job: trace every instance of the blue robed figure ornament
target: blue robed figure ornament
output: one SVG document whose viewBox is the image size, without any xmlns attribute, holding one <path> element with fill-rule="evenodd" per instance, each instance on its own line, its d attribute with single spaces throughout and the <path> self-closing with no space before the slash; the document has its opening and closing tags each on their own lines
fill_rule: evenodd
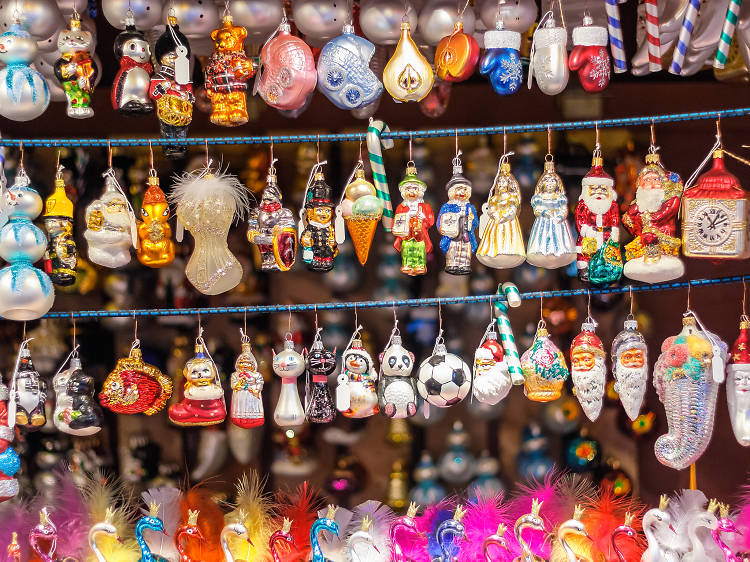
<svg viewBox="0 0 750 562">
<path fill-rule="evenodd" d="M 6 65 L 0 72 L 0 115 L 15 121 L 28 121 L 40 116 L 47 109 L 50 99 L 48 87 L 42 75 L 36 70 L 30 66 L 37 54 L 37 44 L 35 39 L 16 22 L 11 28 L 0 36 L 0 61 Z"/>
<path fill-rule="evenodd" d="M 488 76 L 495 92 L 500 95 L 514 94 L 520 87 L 523 77 L 523 71 L 519 53 L 521 41 L 521 35 L 516 31 L 505 29 L 502 20 L 497 20 L 496 29 L 486 31 L 484 35 L 485 53 L 480 62 L 480 74 Z"/>
<path fill-rule="evenodd" d="M 383 85 L 369 66 L 376 47 L 368 40 L 355 34 L 353 25 L 345 24 L 341 35 L 328 42 L 321 51 L 317 64 L 318 80 L 318 89 L 337 107 L 348 110 L 361 108 L 374 102 L 382 93 Z"/>
<path fill-rule="evenodd" d="M 453 176 L 446 185 L 449 199 L 447 203 L 443 204 L 438 215 L 437 226 L 441 235 L 440 248 L 446 255 L 445 271 L 450 274 L 457 275 L 468 275 L 471 271 L 471 259 L 478 246 L 475 231 L 479 224 L 477 210 L 470 202 L 472 183 L 462 175 L 462 167 L 459 152 L 453 161 Z"/>
</svg>

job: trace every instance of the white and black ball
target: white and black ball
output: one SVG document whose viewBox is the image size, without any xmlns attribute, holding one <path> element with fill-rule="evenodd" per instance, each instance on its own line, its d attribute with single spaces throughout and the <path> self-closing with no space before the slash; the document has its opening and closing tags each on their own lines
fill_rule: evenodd
<svg viewBox="0 0 750 562">
<path fill-rule="evenodd" d="M 454 354 L 447 353 L 444 346 L 438 345 L 432 355 L 421 363 L 418 373 L 417 388 L 420 396 L 430 404 L 434 406 L 443 408 L 451 406 L 460 402 L 468 395 L 471 387 L 471 369 L 461 358 Z"/>
</svg>

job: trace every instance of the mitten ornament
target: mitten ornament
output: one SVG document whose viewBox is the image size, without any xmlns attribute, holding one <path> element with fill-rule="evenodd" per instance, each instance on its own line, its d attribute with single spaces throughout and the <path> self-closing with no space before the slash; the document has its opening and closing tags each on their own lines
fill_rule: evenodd
<svg viewBox="0 0 750 562">
<path fill-rule="evenodd" d="M 603 404 L 606 381 L 606 354 L 601 341 L 595 332 L 597 324 L 591 317 L 587 317 L 582 326 L 582 331 L 574 338 L 570 348 L 571 370 L 574 392 L 586 416 L 592 421 L 598 420 Z"/>
<path fill-rule="evenodd" d="M 430 205 L 424 202 L 424 196 L 427 186 L 417 175 L 417 168 L 411 160 L 407 165 L 405 178 L 399 183 L 399 188 L 403 201 L 396 209 L 392 228 L 392 232 L 395 238 L 394 246 L 397 251 L 401 252 L 402 260 L 401 272 L 411 276 L 423 275 L 427 270 L 427 256 L 432 250 L 432 245 L 429 235 L 429 230 L 435 222 L 433 211 Z"/>
<path fill-rule="evenodd" d="M 307 418 L 311 423 L 330 423 L 335 417 L 335 408 L 328 385 L 328 378 L 336 369 L 336 350 L 328 350 L 323 345 L 321 336 L 322 328 L 318 328 L 312 345 L 309 351 L 305 350 L 308 379 L 312 379 L 309 389 L 309 394 L 306 398 L 306 405 L 305 409 Z"/>
<path fill-rule="evenodd" d="M 294 349 L 294 342 L 289 332 L 284 341 L 284 348 L 280 353 L 273 352 L 273 370 L 282 380 L 281 390 L 274 414 L 274 420 L 280 427 L 295 427 L 303 424 L 305 420 L 305 412 L 301 403 L 297 387 L 297 379 L 305 371 L 305 358 Z"/>
<path fill-rule="evenodd" d="M 644 336 L 638 330 L 638 321 L 630 315 L 625 321 L 623 330 L 614 338 L 611 351 L 612 361 L 612 372 L 615 380 L 614 388 L 627 415 L 631 420 L 635 421 L 639 414 L 646 391 L 649 375 L 647 356 L 647 348 Z"/>
<path fill-rule="evenodd" d="M 32 362 L 28 345 L 24 342 L 21 347 L 19 357 L 13 377 L 13 386 L 10 390 L 15 397 L 15 425 L 27 431 L 36 431 L 42 428 L 46 423 L 45 405 L 47 394 L 47 383 L 36 370 Z"/>
<path fill-rule="evenodd" d="M 468 79 L 474 72 L 479 58 L 479 45 L 472 35 L 464 32 L 462 19 L 459 17 L 454 26 L 453 32 L 440 40 L 435 51 L 435 67 L 438 78 L 448 82 L 461 82 Z"/>
<path fill-rule="evenodd" d="M 404 20 L 401 24 L 401 35 L 393 55 L 386 65 L 383 72 L 383 83 L 385 88 L 394 99 L 401 102 L 420 101 L 430 93 L 434 82 L 434 75 L 432 67 L 422 54 L 412 38 L 410 32 L 410 23 Z"/>
<path fill-rule="evenodd" d="M 550 338 L 544 321 L 540 320 L 532 345 L 521 357 L 521 365 L 524 376 L 524 393 L 531 400 L 539 402 L 548 402 L 560 398 L 564 381 L 568 378 L 569 374 L 564 355 Z"/>
<path fill-rule="evenodd" d="M 611 73 L 611 65 L 610 56 L 607 47 L 609 38 L 607 28 L 593 25 L 593 18 L 587 14 L 583 16 L 583 25 L 574 28 L 572 35 L 574 47 L 569 56 L 568 64 L 571 71 L 577 72 L 581 85 L 586 92 L 593 93 L 601 92 L 609 85 Z"/>
<path fill-rule="evenodd" d="M 95 386 L 95 379 L 83 372 L 82 365 L 76 346 L 69 357 L 68 369 L 62 369 L 67 365 L 68 360 L 64 363 L 52 379 L 52 385 L 56 393 L 53 423 L 58 430 L 64 433 L 77 436 L 88 436 L 98 433 L 102 427 L 102 410 L 94 398 Z"/>
<path fill-rule="evenodd" d="M 91 105 L 91 99 L 99 69 L 91 54 L 93 41 L 92 33 L 82 29 L 79 13 L 74 12 L 68 29 L 61 30 L 58 38 L 57 47 L 62 56 L 55 62 L 54 69 L 55 75 L 62 87 L 67 99 L 67 116 L 79 119 L 93 117 L 94 111 Z"/>
<path fill-rule="evenodd" d="M 139 242 L 136 254 L 140 262 L 149 267 L 163 267 L 171 264 L 175 257 L 175 247 L 172 237 L 172 231 L 169 223 L 170 211 L 166 197 L 159 185 L 159 179 L 154 168 L 149 171 L 148 186 L 142 200 L 140 213 L 141 221 L 138 225 L 138 238 Z"/>
<path fill-rule="evenodd" d="M 15 22 L 11 28 L 0 36 L 0 62 L 4 63 L 4 68 L 0 70 L 0 115 L 8 119 L 16 121 L 27 121 L 37 118 L 45 112 L 48 106 L 50 99 L 49 89 L 43 76 L 31 66 L 37 54 L 37 43 L 35 38 Z"/>
<path fill-rule="evenodd" d="M 471 370 L 468 366 L 459 356 L 447 352 L 446 346 L 440 330 L 433 349 L 432 355 L 423 361 L 419 368 L 417 379 L 417 387 L 420 397 L 428 404 L 442 408 L 448 407 L 460 402 L 468 395 L 471 385 Z"/>
<path fill-rule="evenodd" d="M 485 404 L 496 405 L 507 396 L 513 384 L 509 372 L 504 356 L 504 349 L 495 330 L 495 321 L 493 320 L 488 326 L 478 348 L 475 352 L 473 370 L 472 393 L 477 400 Z"/>
<path fill-rule="evenodd" d="M 371 355 L 363 346 L 360 334 L 362 327 L 358 325 L 342 355 L 342 371 L 338 378 L 337 397 L 337 407 L 344 416 L 352 418 L 363 418 L 371 416 L 379 411 L 378 390 L 378 374 Z"/>
<path fill-rule="evenodd" d="M 417 410 L 417 397 L 416 382 L 411 375 L 414 367 L 414 354 L 403 347 L 400 333 L 395 325 L 389 341 L 389 343 L 379 357 L 381 372 L 379 379 L 378 393 L 380 410 L 384 415 L 392 418 L 401 419 L 413 416 Z"/>
<path fill-rule="evenodd" d="M 119 33 L 115 39 L 114 46 L 114 53 L 119 62 L 119 70 L 114 79 L 111 92 L 111 100 L 113 109 L 126 116 L 139 116 L 151 113 L 154 109 L 154 103 L 149 95 L 150 83 L 153 67 L 151 60 L 151 47 L 144 33 L 136 28 L 133 13 L 129 11 L 125 20 L 125 30 Z"/>
<path fill-rule="evenodd" d="M 376 196 L 377 191 L 374 185 L 365 178 L 364 163 L 360 160 L 355 167 L 354 178 L 345 188 L 344 196 L 336 212 L 336 217 L 337 238 L 339 234 L 339 214 L 343 219 L 353 244 L 359 263 L 364 266 L 367 260 L 377 226 L 383 214 L 383 202 Z"/>
<path fill-rule="evenodd" d="M 74 208 L 73 203 L 67 195 L 62 173 L 63 169 L 61 165 L 56 174 L 54 191 L 45 201 L 45 211 L 43 217 L 44 224 L 48 239 L 44 260 L 44 268 L 53 283 L 62 286 L 72 285 L 76 281 L 77 249 L 73 233 L 73 222 Z"/>
<path fill-rule="evenodd" d="M 744 314 L 740 319 L 739 334 L 732 347 L 726 372 L 726 389 L 728 406 L 733 432 L 738 442 L 745 447 L 750 446 L 750 319 Z"/>
<path fill-rule="evenodd" d="M 521 41 L 521 34 L 516 31 L 505 29 L 502 21 L 497 21 L 496 29 L 486 31 L 484 35 L 485 52 L 481 60 L 479 72 L 483 75 L 487 75 L 495 92 L 500 95 L 509 95 L 518 91 L 523 80 L 523 71 L 519 52 Z"/>
<path fill-rule="evenodd" d="M 463 176 L 463 168 L 461 164 L 460 151 L 453 160 L 453 174 L 446 186 L 448 194 L 448 201 L 441 207 L 437 220 L 437 229 L 441 235 L 440 248 L 446 255 L 445 272 L 454 275 L 468 275 L 471 271 L 471 259 L 478 246 L 475 231 L 479 225 L 478 214 L 476 209 L 470 201 L 472 190 L 472 183 Z"/>
<path fill-rule="evenodd" d="M 235 369 L 230 378 L 232 393 L 229 418 L 234 425 L 246 429 L 263 425 L 264 421 L 264 407 L 261 393 L 264 385 L 263 375 L 258 371 L 258 362 L 252 351 L 251 339 L 241 330 L 241 351 L 235 362 Z"/>
<path fill-rule="evenodd" d="M 531 88 L 533 78 L 535 78 L 540 90 L 547 95 L 556 95 L 562 92 L 568 84 L 569 75 L 567 45 L 567 30 L 563 27 L 557 27 L 554 17 L 551 12 L 547 12 L 534 32 L 530 55 L 530 61 L 528 77 L 528 87 Z"/>
</svg>

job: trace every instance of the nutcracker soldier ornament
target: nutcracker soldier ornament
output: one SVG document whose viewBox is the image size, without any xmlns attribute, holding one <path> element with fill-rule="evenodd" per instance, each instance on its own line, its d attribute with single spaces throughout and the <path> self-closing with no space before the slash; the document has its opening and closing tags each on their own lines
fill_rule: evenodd
<svg viewBox="0 0 750 562">
<path fill-rule="evenodd" d="M 459 151 L 453 162 L 453 175 L 446 186 L 448 193 L 448 202 L 441 207 L 437 220 L 437 228 L 441 235 L 440 248 L 446 255 L 445 271 L 450 274 L 457 275 L 468 275 L 471 271 L 471 259 L 478 246 L 475 231 L 479 224 L 476 208 L 470 202 L 472 183 L 462 175 L 463 169 L 461 164 Z"/>
<path fill-rule="evenodd" d="M 582 325 L 582 331 L 574 338 L 570 348 L 571 368 L 571 374 L 575 395 L 580 403 L 583 411 L 590 421 L 597 421 L 603 405 L 606 381 L 606 356 L 601 339 L 595 334 L 596 323 L 589 315 Z"/>
<path fill-rule="evenodd" d="M 195 99 L 193 94 L 189 60 L 190 54 L 190 46 L 188 40 L 179 29 L 177 19 L 170 15 L 167 22 L 166 30 L 156 41 L 154 52 L 157 64 L 157 71 L 150 80 L 149 95 L 156 104 L 156 110 L 162 137 L 169 140 L 169 144 L 163 145 L 163 153 L 169 158 L 183 158 L 188 150 L 184 142 L 192 118 L 193 106 Z"/>
<path fill-rule="evenodd" d="M 427 270 L 427 256 L 432 250 L 432 244 L 429 237 L 429 230 L 435 222 L 434 214 L 430 205 L 424 202 L 424 195 L 427 185 L 417 177 L 417 170 L 414 162 L 410 161 L 407 165 L 405 178 L 399 183 L 399 190 L 404 200 L 396 209 L 392 231 L 395 238 L 394 246 L 397 251 L 401 252 L 402 258 L 401 272 L 411 276 L 423 275 Z"/>
<path fill-rule="evenodd" d="M 15 396 L 15 424 L 27 431 L 36 431 L 42 428 L 46 423 L 45 405 L 47 394 L 47 384 L 34 367 L 28 345 L 23 343 L 19 355 L 19 360 L 12 378 L 13 384 L 11 390 L 12 396 Z"/>
<path fill-rule="evenodd" d="M 250 338 L 241 329 L 241 342 L 242 350 L 235 362 L 235 369 L 230 378 L 230 385 L 232 389 L 232 394 L 229 418 L 234 425 L 246 429 L 263 425 L 264 421 L 264 407 L 261 393 L 264 385 L 263 375 L 259 372 L 257 360 L 253 353 Z"/>
<path fill-rule="evenodd" d="M 129 10 L 125 20 L 125 30 L 118 34 L 114 43 L 114 54 L 120 65 L 119 70 L 114 79 L 111 94 L 111 100 L 113 109 L 126 116 L 139 116 L 151 113 L 154 109 L 154 104 L 149 95 L 150 82 L 153 71 L 153 66 L 151 62 L 151 48 L 144 33 L 136 29 L 133 12 Z"/>
<path fill-rule="evenodd" d="M 245 54 L 244 41 L 248 32 L 243 26 L 235 26 L 231 15 L 227 13 L 223 17 L 221 27 L 212 31 L 211 37 L 214 42 L 214 50 L 205 69 L 205 84 L 206 92 L 212 104 L 211 123 L 222 126 L 237 126 L 248 122 L 246 91 L 248 80 L 254 75 L 255 71 L 252 60 Z"/>
<path fill-rule="evenodd" d="M 582 88 L 589 93 L 597 93 L 602 91 L 609 85 L 611 73 L 611 62 L 607 48 L 609 36 L 607 28 L 593 25 L 593 19 L 587 12 L 583 18 L 583 25 L 574 28 L 572 35 L 574 47 L 569 56 L 568 64 L 571 71 L 577 72 Z"/>
<path fill-rule="evenodd" d="M 649 377 L 647 355 L 647 348 L 644 336 L 638 330 L 638 321 L 631 315 L 624 321 L 624 328 L 614 339 L 612 345 L 612 372 L 615 380 L 614 389 L 619 396 L 620 400 L 627 415 L 633 422 L 638 417 L 645 394 Z"/>
<path fill-rule="evenodd" d="M 273 159 L 267 175 L 266 185 L 262 194 L 260 204 L 251 210 L 249 216 L 247 237 L 250 242 L 257 245 L 261 255 L 261 267 L 263 271 L 287 271 L 292 268 L 296 260 L 297 248 L 297 235 L 295 225 L 294 216 L 291 210 L 282 206 L 282 194 L 278 186 L 275 164 L 277 159 Z"/>
<path fill-rule="evenodd" d="M 140 214 L 142 221 L 138 226 L 138 236 L 139 242 L 137 250 L 137 256 L 140 262 L 146 266 L 155 268 L 167 266 L 173 262 L 175 257 L 175 247 L 172 237 L 172 230 L 169 224 L 170 210 L 165 194 L 159 185 L 159 179 L 154 168 L 149 171 L 148 181 L 148 187 L 143 197 Z"/>
<path fill-rule="evenodd" d="M 335 238 L 333 219 L 334 205 L 331 200 L 331 189 L 325 181 L 324 175 L 321 169 L 322 163 L 317 164 L 312 183 L 306 191 L 304 207 L 300 212 L 301 220 L 304 226 L 301 232 L 299 242 L 303 252 L 303 260 L 307 265 L 309 270 L 319 272 L 327 272 L 333 269 L 334 259 L 338 254 L 338 245 Z"/>
<path fill-rule="evenodd" d="M 306 396 L 306 418 L 313 423 L 330 423 L 335 417 L 335 407 L 328 386 L 328 378 L 336 369 L 336 349 L 332 351 L 324 347 L 321 336 L 322 328 L 318 328 L 309 352 L 305 350 L 308 379 L 312 378 L 312 383 Z"/>
<path fill-rule="evenodd" d="M 76 280 L 77 248 L 73 234 L 73 220 L 74 208 L 73 203 L 66 194 L 65 185 L 62 174 L 63 169 L 61 165 L 56 174 L 54 191 L 45 201 L 45 210 L 43 218 L 48 240 L 44 261 L 44 269 L 54 284 L 62 286 L 72 285 Z"/>
<path fill-rule="evenodd" d="M 484 38 L 485 53 L 481 60 L 480 67 L 480 74 L 489 76 L 490 82 L 495 92 L 500 95 L 509 95 L 518 91 L 523 80 L 523 69 L 520 57 L 521 34 L 517 31 L 506 29 L 502 20 L 498 18 L 494 30 L 485 31 Z"/>
<path fill-rule="evenodd" d="M 80 15 L 74 10 L 69 29 L 64 29 L 59 33 L 57 46 L 62 55 L 54 65 L 55 76 L 59 81 L 67 97 L 67 116 L 74 118 L 86 118 L 93 117 L 94 111 L 91 105 L 91 97 L 93 93 L 97 76 L 99 72 L 98 66 L 92 57 L 91 51 L 93 40 L 91 33 L 82 29 Z"/>
<path fill-rule="evenodd" d="M 750 319 L 744 313 L 740 320 L 739 335 L 731 349 L 726 375 L 726 388 L 728 408 L 734 434 L 738 442 L 745 447 L 750 446 Z"/>
</svg>

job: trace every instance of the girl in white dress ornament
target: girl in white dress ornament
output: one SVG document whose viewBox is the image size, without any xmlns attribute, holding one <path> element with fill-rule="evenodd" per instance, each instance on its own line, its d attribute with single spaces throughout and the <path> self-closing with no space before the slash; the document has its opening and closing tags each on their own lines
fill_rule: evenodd
<svg viewBox="0 0 750 562">
<path fill-rule="evenodd" d="M 246 429 L 263 425 L 264 421 L 264 411 L 261 392 L 263 388 L 264 382 L 262 374 L 257 371 L 257 360 L 252 352 L 252 346 L 249 338 L 241 329 L 241 352 L 235 362 L 235 371 L 231 374 L 230 383 L 232 390 L 230 413 L 230 420 L 234 425 Z"/>
</svg>

